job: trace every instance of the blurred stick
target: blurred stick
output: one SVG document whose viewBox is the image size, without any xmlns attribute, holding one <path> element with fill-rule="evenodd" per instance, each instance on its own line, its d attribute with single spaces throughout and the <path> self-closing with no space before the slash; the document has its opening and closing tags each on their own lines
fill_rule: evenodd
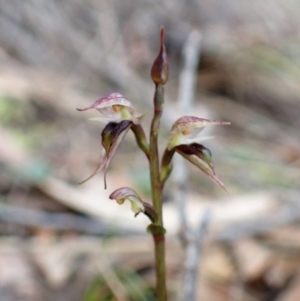
<svg viewBox="0 0 300 301">
<path fill-rule="evenodd" d="M 66 213 L 51 213 L 39 210 L 23 208 L 18 206 L 8 205 L 1 202 L 0 205 L 0 220 L 9 223 L 13 223 L 27 227 L 39 227 L 62 231 L 69 231 L 67 230 L 77 231 L 94 235 L 107 235 L 107 233 L 113 233 L 116 235 L 126 236 L 131 235 L 143 235 L 141 231 L 136 231 L 122 227 L 117 227 L 106 222 L 87 217 L 82 217 L 74 214 Z"/>
<path fill-rule="evenodd" d="M 107 234 L 110 229 L 109 223 L 91 219 L 92 218 L 79 217 L 74 214 L 56 213 L 51 213 L 4 204 L 0 202 L 0 220 L 25 226 L 42 227 L 58 230 L 73 230 L 94 235 L 98 235 Z M 212 234 L 209 239 L 209 242 L 218 242 L 222 243 L 234 241 L 255 235 L 266 233 L 286 225 L 292 224 L 300 220 L 300 204 L 297 191 L 289 193 L 285 193 L 286 204 L 280 207 L 276 213 L 271 215 L 264 215 L 258 218 L 246 220 L 241 222 L 233 222 L 222 226 L 222 229 Z M 128 227 L 128 229 L 120 228 L 114 225 L 113 230 L 115 234 L 126 235 L 135 235 L 144 233 Z M 203 218 L 199 224 L 197 235 L 201 235 L 201 233 L 205 233 L 205 229 L 207 225 L 206 219 L 208 219 L 209 213 L 205 211 Z M 283 198 L 278 199 L 282 202 Z M 204 226 L 199 226 L 204 224 Z"/>
<path fill-rule="evenodd" d="M 116 273 L 113 268 L 112 263 L 109 261 L 110 260 L 103 255 L 101 257 L 101 262 L 98 263 L 97 266 L 103 277 L 106 283 L 115 297 L 117 301 L 129 301 L 126 290 L 125 286 L 124 286 Z"/>
<path fill-rule="evenodd" d="M 181 300 L 185 301 L 186 300 L 192 301 L 196 300 L 196 291 L 198 276 L 198 265 L 202 249 L 202 244 L 209 220 L 209 213 L 207 212 L 201 218 L 199 224 L 199 228 L 195 230 L 190 229 L 187 218 L 186 207 L 186 184 L 188 176 L 186 168 L 186 163 L 182 157 L 175 157 L 173 177 L 175 188 L 174 198 L 178 209 L 181 227 L 181 232 L 182 244 L 185 249 L 185 257 L 183 285 Z M 191 111 L 194 98 L 197 67 L 199 62 L 201 47 L 201 43 L 202 37 L 200 33 L 196 31 L 192 31 L 189 36 L 183 48 L 183 69 L 180 75 L 179 84 L 179 100 L 178 98 L 179 110 L 185 115 L 189 115 Z"/>
<path fill-rule="evenodd" d="M 184 66 L 182 71 L 180 75 L 179 84 L 179 92 L 178 105 L 179 109 L 184 115 L 190 113 L 194 97 L 195 85 L 195 77 L 196 71 L 199 61 L 200 54 L 200 50 L 201 36 L 199 32 L 193 31 L 189 36 L 184 46 L 183 53 Z M 188 225 L 186 217 L 186 209 L 185 205 L 186 193 L 186 186 L 187 176 L 186 163 L 182 157 L 175 156 L 174 161 L 175 161 L 172 175 L 175 186 L 174 199 L 178 207 L 179 216 L 181 225 L 183 232 L 188 229 Z"/>
<path fill-rule="evenodd" d="M 286 202 L 284 205 L 280 206 L 279 210 L 270 214 L 257 218 L 239 222 L 235 222 L 225 227 L 220 231 L 216 234 L 210 237 L 213 241 L 216 240 L 222 242 L 229 242 L 246 237 L 255 235 L 271 231 L 282 226 L 291 224 L 300 220 L 300 209 L 299 192 L 295 191 L 283 191 L 277 195 L 280 202 Z"/>
<path fill-rule="evenodd" d="M 185 113 L 189 113 L 191 112 L 194 99 L 197 68 L 198 66 L 201 53 L 201 45 L 202 35 L 197 31 L 192 31 L 188 37 L 187 41 L 185 42 L 182 55 L 183 57 L 183 69 L 180 75 L 179 84 L 179 96 L 178 101 L 180 109 Z"/>
<path fill-rule="evenodd" d="M 188 237 L 187 244 L 185 250 L 186 256 L 185 265 L 184 284 L 182 294 L 182 300 L 196 300 L 197 298 L 196 290 L 198 278 L 198 274 L 199 260 L 201 258 L 203 247 L 203 243 L 211 215 L 208 209 L 200 220 L 198 228 L 194 230 L 190 230 L 184 234 Z"/>
</svg>

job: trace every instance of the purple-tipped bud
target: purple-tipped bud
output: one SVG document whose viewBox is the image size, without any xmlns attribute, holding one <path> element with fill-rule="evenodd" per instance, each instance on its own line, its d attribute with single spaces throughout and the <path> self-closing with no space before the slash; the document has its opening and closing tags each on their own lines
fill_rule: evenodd
<svg viewBox="0 0 300 301">
<path fill-rule="evenodd" d="M 164 42 L 164 29 L 165 28 L 161 27 L 160 32 L 160 49 L 159 53 L 154 62 L 152 66 L 151 72 L 151 76 L 153 81 L 156 85 L 163 85 L 167 82 L 168 76 L 168 71 L 169 67 L 168 66 L 168 62 L 166 50 Z"/>
</svg>

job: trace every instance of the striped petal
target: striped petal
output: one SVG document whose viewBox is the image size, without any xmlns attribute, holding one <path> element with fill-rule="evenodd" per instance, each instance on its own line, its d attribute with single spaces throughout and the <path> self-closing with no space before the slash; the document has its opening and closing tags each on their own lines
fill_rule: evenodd
<svg viewBox="0 0 300 301">
<path fill-rule="evenodd" d="M 99 111 L 102 117 L 92 118 L 90 120 L 95 120 L 103 122 L 108 122 L 110 121 L 119 122 L 123 120 L 131 120 L 134 124 L 139 124 L 143 115 L 137 113 L 134 107 L 131 103 L 126 97 L 121 94 L 117 93 L 112 93 L 99 99 L 94 103 L 90 106 L 82 109 L 76 109 L 79 111 L 84 111 L 92 109 L 95 109 Z"/>
<path fill-rule="evenodd" d="M 208 120 L 209 119 L 200 118 L 192 116 L 185 116 L 180 118 L 173 124 L 169 138 L 168 146 L 168 150 L 170 150 L 178 145 L 195 143 L 199 143 L 209 139 L 213 138 L 213 136 L 207 136 L 199 137 L 198 134 L 202 131 L 205 126 L 210 125 L 227 125 L 231 122 L 216 121 Z"/>
</svg>

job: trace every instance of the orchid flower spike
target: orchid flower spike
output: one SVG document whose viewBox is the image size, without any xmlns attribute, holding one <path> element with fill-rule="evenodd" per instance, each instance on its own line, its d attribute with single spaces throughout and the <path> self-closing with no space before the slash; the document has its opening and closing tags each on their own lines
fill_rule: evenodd
<svg viewBox="0 0 300 301">
<path fill-rule="evenodd" d="M 154 224 L 157 220 L 157 215 L 155 210 L 152 205 L 146 202 L 142 201 L 142 200 L 138 194 L 132 189 L 128 187 L 123 187 L 114 191 L 109 197 L 110 199 L 115 200 L 118 204 L 122 204 L 126 201 L 124 200 L 129 200 L 131 204 L 131 210 L 135 213 L 135 217 L 140 213 L 142 212 L 149 217 Z"/>
<path fill-rule="evenodd" d="M 82 109 L 77 108 L 78 111 L 85 111 L 91 109 L 95 109 L 99 111 L 102 116 L 95 118 L 91 118 L 91 120 L 96 120 L 104 123 L 113 121 L 114 122 L 119 122 L 125 120 L 130 120 L 135 124 L 139 124 L 141 120 L 143 115 L 137 113 L 134 107 L 131 103 L 126 97 L 121 94 L 117 93 L 112 93 L 108 95 L 99 99 L 94 103 L 90 106 Z"/>
<path fill-rule="evenodd" d="M 106 176 L 109 165 L 117 149 L 129 130 L 133 122 L 128 120 L 124 120 L 118 123 L 114 122 L 108 123 L 103 130 L 101 135 L 102 137 L 102 148 L 101 157 L 99 162 L 94 172 L 87 178 L 79 183 L 80 184 L 84 183 L 96 175 L 100 171 L 104 168 L 104 188 L 107 188 L 106 180 Z"/>
<path fill-rule="evenodd" d="M 213 138 L 213 136 L 199 137 L 198 134 L 203 130 L 205 126 L 210 125 L 227 125 L 231 122 L 216 121 L 212 121 L 207 119 L 190 116 L 185 116 L 180 118 L 173 124 L 169 138 L 168 145 L 168 151 L 179 145 L 185 144 L 198 143 Z"/>
</svg>

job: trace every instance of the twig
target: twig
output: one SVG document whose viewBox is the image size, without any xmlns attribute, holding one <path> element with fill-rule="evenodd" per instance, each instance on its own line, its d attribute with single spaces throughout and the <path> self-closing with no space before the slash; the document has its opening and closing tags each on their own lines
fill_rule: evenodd
<svg viewBox="0 0 300 301">
<path fill-rule="evenodd" d="M 97 266 L 101 273 L 106 283 L 112 292 L 115 296 L 116 299 L 120 301 L 127 301 L 129 300 L 127 296 L 126 288 L 125 287 L 114 270 L 111 263 L 108 261 L 110 260 L 103 255 L 102 254 L 101 263 L 97 264 Z"/>
<path fill-rule="evenodd" d="M 203 248 L 203 243 L 204 239 L 210 219 L 210 212 L 211 211 L 207 210 L 200 221 L 199 226 L 197 230 L 190 230 L 187 234 L 190 238 L 187 243 L 187 246 L 185 251 L 186 253 L 185 267 L 184 284 L 182 294 L 182 300 L 196 300 L 196 290 L 198 278 L 198 264 L 201 257 L 202 252 Z"/>
<path fill-rule="evenodd" d="M 184 66 L 180 76 L 179 85 L 179 96 L 178 98 L 179 110 L 185 114 L 189 114 L 191 110 L 192 103 L 193 103 L 195 87 L 195 78 L 196 70 L 198 63 L 200 55 L 200 48 L 201 36 L 199 32 L 193 31 L 189 36 L 184 46 L 183 53 Z M 187 176 L 186 163 L 183 157 L 175 156 L 174 161 L 175 162 L 172 175 L 175 188 L 174 197 L 175 202 L 177 205 L 179 214 L 180 222 L 183 233 L 187 231 L 188 227 L 186 209 L 185 205 L 186 191 L 186 183 L 188 175 Z"/>
<path fill-rule="evenodd" d="M 89 218 L 74 216 L 76 215 L 61 213 L 47 213 L 36 210 L 22 208 L 1 203 L 0 208 L 0 220 L 26 226 L 42 227 L 49 228 L 56 230 L 73 230 L 94 235 L 98 235 L 107 234 L 109 223 L 95 220 Z M 297 193 L 286 194 L 287 204 L 281 206 L 277 214 L 270 216 L 262 216 L 259 218 L 239 222 L 231 223 L 210 236 L 209 242 L 230 242 L 251 236 L 268 232 L 276 229 L 280 227 L 294 223 L 300 220 L 300 203 L 297 199 Z M 114 233 L 129 236 L 127 235 L 145 234 L 131 228 L 124 229 L 123 225 L 121 230 L 116 224 L 113 229 Z M 198 235 L 203 232 L 199 231 Z M 200 224 L 204 224 L 202 220 Z"/>
<path fill-rule="evenodd" d="M 200 56 L 202 35 L 197 31 L 192 31 L 189 36 L 184 46 L 182 55 L 183 55 L 184 64 L 183 69 L 180 75 L 179 84 L 179 95 L 178 102 L 180 107 L 185 113 L 189 113 L 191 111 L 194 99 L 196 78 L 197 69 L 199 61 Z"/>
<path fill-rule="evenodd" d="M 187 177 L 188 177 L 185 163 L 183 157 L 177 157 L 174 166 L 174 174 L 173 179 L 175 183 L 176 190 L 174 196 L 178 209 L 181 227 L 181 233 L 182 243 L 185 249 L 186 258 L 185 262 L 184 279 L 181 300 L 187 300 L 191 301 L 196 300 L 196 286 L 198 277 L 198 264 L 202 248 L 202 243 L 209 219 L 207 211 L 204 215 L 203 219 L 200 220 L 198 232 L 189 228 L 187 219 L 186 206 L 186 187 Z M 178 103 L 180 111 L 188 115 L 190 113 L 194 98 L 197 67 L 199 62 L 201 47 L 201 34 L 196 31 L 190 32 L 190 34 L 184 46 L 183 53 L 184 66 L 180 76 L 179 97 Z"/>
<path fill-rule="evenodd" d="M 225 241 L 229 242 L 246 237 L 270 231 L 285 225 L 298 221 L 300 217 L 299 213 L 300 209 L 299 194 L 296 192 L 285 192 L 281 200 L 288 200 L 287 204 L 280 207 L 280 210 L 274 214 L 274 213 L 267 216 L 246 221 L 233 223 L 225 228 L 220 232 L 216 234 L 211 237 L 212 240 Z"/>
<path fill-rule="evenodd" d="M 74 214 L 64 213 L 51 213 L 38 210 L 23 208 L 16 206 L 0 203 L 0 220 L 9 223 L 15 223 L 24 226 L 49 228 L 55 230 L 72 230 L 95 235 L 105 235 L 110 232 L 112 232 L 117 235 L 143 235 L 142 231 L 135 230 L 118 227 L 109 224 L 109 223 L 96 220 L 91 218 L 78 216 Z"/>
</svg>

